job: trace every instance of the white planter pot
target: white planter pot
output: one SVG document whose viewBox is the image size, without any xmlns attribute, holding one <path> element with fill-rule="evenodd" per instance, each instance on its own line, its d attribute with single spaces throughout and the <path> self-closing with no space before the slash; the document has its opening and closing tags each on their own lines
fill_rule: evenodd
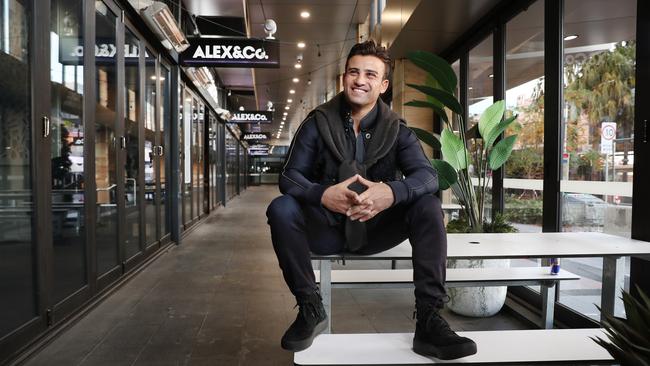
<svg viewBox="0 0 650 366">
<path fill-rule="evenodd" d="M 450 300 L 446 307 L 458 314 L 471 317 L 488 317 L 497 314 L 504 304 L 507 292 L 507 286 L 499 287 L 464 287 L 448 288 L 447 290 Z M 510 259 L 479 259 L 477 260 L 448 260 L 447 264 L 447 268 L 508 268 L 510 265 Z"/>
</svg>

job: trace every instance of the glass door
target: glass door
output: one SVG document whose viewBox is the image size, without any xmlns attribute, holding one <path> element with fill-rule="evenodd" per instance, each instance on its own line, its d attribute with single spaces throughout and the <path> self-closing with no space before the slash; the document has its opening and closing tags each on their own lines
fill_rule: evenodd
<svg viewBox="0 0 650 366">
<path fill-rule="evenodd" d="M 169 175 L 171 171 L 170 162 L 170 156 L 172 155 L 167 153 L 170 142 L 170 133 L 172 120 L 171 117 L 171 77 L 169 67 L 160 63 L 160 74 L 159 78 L 160 84 L 160 115 L 158 128 L 159 128 L 160 158 L 156 162 L 158 167 L 160 186 L 160 202 L 159 206 L 160 218 L 160 239 L 170 236 L 171 226 L 169 221 L 170 203 L 168 182 L 172 181 Z"/>
<path fill-rule="evenodd" d="M 139 124 L 141 123 L 140 81 L 139 60 L 140 41 L 129 29 L 125 27 L 125 55 L 124 59 L 125 87 L 124 100 L 125 104 L 124 113 L 124 131 L 122 148 L 125 153 L 125 162 L 121 165 L 124 173 L 124 216 L 125 221 L 124 240 L 126 259 L 130 259 L 142 250 L 140 243 L 140 210 L 139 193 L 141 189 L 139 180 L 140 166 L 139 150 L 140 144 Z"/>
<path fill-rule="evenodd" d="M 145 58 L 145 98 L 144 141 L 144 203 L 145 243 L 147 247 L 155 243 L 159 238 L 157 233 L 158 211 L 157 207 L 159 201 L 157 196 L 158 174 L 157 156 L 160 150 L 156 144 L 156 90 L 158 82 L 158 78 L 156 70 L 156 59 L 150 50 L 146 49 Z"/>
<path fill-rule="evenodd" d="M 96 42 L 97 48 L 95 61 L 96 95 L 95 118 L 95 174 L 96 192 L 95 233 L 97 272 L 100 277 L 115 269 L 120 262 L 118 242 L 118 201 L 117 157 L 118 136 L 116 129 L 118 102 L 118 76 L 116 46 L 116 41 L 118 16 L 104 3 L 100 1 L 96 3 L 95 21 L 96 25 Z"/>
<path fill-rule="evenodd" d="M 52 238 L 53 242 L 52 262 L 53 274 L 52 301 L 57 304 L 84 287 L 88 283 L 87 274 L 86 228 L 84 222 L 85 214 L 84 205 L 85 201 L 84 186 L 86 169 L 84 163 L 85 149 L 85 131 L 83 111 L 84 95 L 83 73 L 84 69 L 82 53 L 71 55 L 74 49 L 84 45 L 83 24 L 83 3 L 63 0 L 55 0 L 51 2 L 50 45 L 51 118 L 50 142 Z"/>
<path fill-rule="evenodd" d="M 39 316 L 37 270 L 36 266 L 38 247 L 34 236 L 35 214 L 34 178 L 32 174 L 33 148 L 33 134 L 31 104 L 36 95 L 32 96 L 30 85 L 33 73 L 30 61 L 32 46 L 29 35 L 33 33 L 31 29 L 32 2 L 3 2 L 4 13 L 12 16 L 0 16 L 0 25 L 4 35 L 0 39 L 0 68 L 5 76 L 0 79 L 0 160 L 0 345 L 20 328 Z M 0 348 L 0 364 L 6 353 Z"/>
</svg>

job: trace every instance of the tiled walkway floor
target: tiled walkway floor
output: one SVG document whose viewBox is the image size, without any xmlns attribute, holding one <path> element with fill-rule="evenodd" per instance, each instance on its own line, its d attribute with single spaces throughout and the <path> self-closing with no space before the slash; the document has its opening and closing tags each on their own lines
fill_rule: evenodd
<svg viewBox="0 0 650 366">
<path fill-rule="evenodd" d="M 113 366 L 130 365 L 292 365 L 292 354 L 281 349 L 279 340 L 285 329 L 295 317 L 294 300 L 284 284 L 272 247 L 265 215 L 266 206 L 279 193 L 274 185 L 251 188 L 209 217 L 178 246 L 172 248 L 29 361 L 26 365 L 66 365 Z M 414 298 L 410 289 L 372 290 L 340 290 L 333 292 L 333 332 L 411 332 L 414 328 L 412 317 Z M 527 327 L 503 310 L 499 315 L 483 320 L 446 315 L 456 330 L 517 329 Z M 354 262 L 347 266 L 354 269 Z"/>
</svg>

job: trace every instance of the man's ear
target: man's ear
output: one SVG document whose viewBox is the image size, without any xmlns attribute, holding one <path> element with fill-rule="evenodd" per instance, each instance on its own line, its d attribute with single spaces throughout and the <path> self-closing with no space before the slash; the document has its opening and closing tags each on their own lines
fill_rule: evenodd
<svg viewBox="0 0 650 366">
<path fill-rule="evenodd" d="M 388 79 L 383 79 L 381 83 L 380 92 L 382 94 L 387 91 L 388 87 L 389 87 L 389 83 L 390 83 Z"/>
</svg>

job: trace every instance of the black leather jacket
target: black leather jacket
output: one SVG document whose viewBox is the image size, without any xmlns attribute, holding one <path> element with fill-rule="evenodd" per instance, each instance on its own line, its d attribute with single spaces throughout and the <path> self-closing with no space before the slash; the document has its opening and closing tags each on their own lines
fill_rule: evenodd
<svg viewBox="0 0 650 366">
<path fill-rule="evenodd" d="M 338 171 L 339 163 L 320 136 L 314 116 L 310 115 L 299 127 L 292 141 L 279 181 L 280 191 L 284 194 L 289 194 L 304 204 L 320 205 L 323 192 L 330 186 L 338 183 Z M 416 136 L 403 122 L 399 124 L 398 137 L 388 153 L 367 169 L 367 179 L 377 182 L 382 181 L 386 183 L 391 187 L 395 200 L 393 204 L 408 203 L 425 194 L 435 193 L 438 189 L 437 173 L 432 167 L 421 146 Z M 375 124 L 383 121 L 377 120 Z"/>
</svg>

